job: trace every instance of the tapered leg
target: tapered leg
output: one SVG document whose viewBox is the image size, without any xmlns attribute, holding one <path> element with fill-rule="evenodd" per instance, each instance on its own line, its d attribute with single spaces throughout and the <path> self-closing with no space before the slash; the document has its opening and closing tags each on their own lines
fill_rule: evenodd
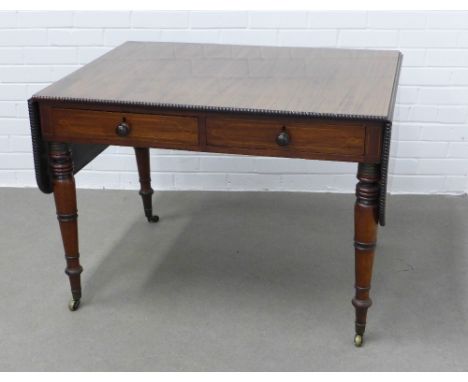
<svg viewBox="0 0 468 382">
<path fill-rule="evenodd" d="M 380 166 L 376 164 L 369 164 L 359 163 L 357 177 L 359 181 L 356 187 L 355 220 L 355 236 L 354 240 L 355 254 L 355 296 L 352 302 L 356 311 L 355 331 L 356 329 L 355 342 L 355 346 L 361 346 L 363 342 L 363 337 L 366 324 L 367 310 L 371 306 L 372 302 L 369 295 L 374 257 L 377 237 L 378 209 Z"/>
<path fill-rule="evenodd" d="M 66 265 L 65 273 L 69 276 L 72 296 L 69 306 L 70 310 L 74 311 L 79 307 L 81 296 L 81 285 L 80 276 L 82 269 L 79 260 L 76 192 L 71 154 L 67 145 L 62 143 L 50 143 L 49 160 L 53 181 L 53 189 L 56 208 L 65 253 Z"/>
<path fill-rule="evenodd" d="M 140 188 L 140 194 L 142 198 L 144 209 L 145 215 L 149 222 L 155 222 L 159 221 L 159 217 L 157 215 L 153 215 L 152 208 L 152 195 L 154 191 L 151 187 L 150 168 L 150 163 L 149 148 L 135 148 L 135 152 L 139 176 Z"/>
</svg>

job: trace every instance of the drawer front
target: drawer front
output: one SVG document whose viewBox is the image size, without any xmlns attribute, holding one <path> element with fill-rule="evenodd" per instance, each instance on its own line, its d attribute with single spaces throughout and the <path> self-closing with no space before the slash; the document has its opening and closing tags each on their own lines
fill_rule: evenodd
<svg viewBox="0 0 468 382">
<path fill-rule="evenodd" d="M 313 121 L 282 123 L 274 120 L 270 121 L 238 118 L 208 118 L 206 125 L 206 137 L 208 146 L 216 147 L 237 148 L 246 152 L 258 152 L 265 151 L 265 155 L 308 157 L 318 154 L 318 156 L 349 156 L 354 157 L 365 156 L 366 127 L 362 124 L 350 122 L 337 123 Z"/>
<path fill-rule="evenodd" d="M 194 117 L 129 113 L 97 111 L 57 108 L 51 108 L 50 113 L 50 119 L 49 128 L 53 130 L 51 133 L 55 139 L 59 138 L 69 141 L 75 141 L 79 142 L 91 139 L 96 143 L 131 145 L 139 144 L 156 147 L 171 148 L 185 147 L 189 148 L 198 146 L 199 139 L 198 130 L 198 118 Z"/>
</svg>

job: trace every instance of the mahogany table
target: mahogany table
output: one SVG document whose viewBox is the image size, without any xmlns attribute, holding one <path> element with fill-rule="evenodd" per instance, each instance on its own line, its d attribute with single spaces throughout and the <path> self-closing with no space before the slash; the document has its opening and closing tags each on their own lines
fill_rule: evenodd
<svg viewBox="0 0 468 382">
<path fill-rule="evenodd" d="M 206 152 L 358 162 L 355 211 L 355 296 L 352 301 L 356 311 L 355 345 L 362 345 L 368 307 L 372 304 L 369 294 L 378 223 L 385 225 L 386 186 L 392 119 L 402 55 L 397 51 L 357 50 L 172 43 L 127 42 L 36 94 L 28 101 L 36 176 L 39 188 L 46 193 L 53 193 L 65 252 L 66 270 L 71 286 L 72 299 L 69 306 L 72 311 L 79 307 L 81 296 L 80 276 L 82 269 L 79 261 L 76 196 L 74 175 L 109 145 L 133 146 L 135 151 L 145 215 L 149 222 L 157 222 L 159 218 L 152 211 L 152 190 L 150 182 L 149 148 L 178 149 Z"/>
</svg>

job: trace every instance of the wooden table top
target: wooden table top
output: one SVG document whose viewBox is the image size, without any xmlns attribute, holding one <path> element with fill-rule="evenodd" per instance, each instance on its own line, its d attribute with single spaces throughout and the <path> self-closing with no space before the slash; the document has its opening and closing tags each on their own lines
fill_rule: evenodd
<svg viewBox="0 0 468 382">
<path fill-rule="evenodd" d="M 153 105 L 159 107 L 224 111 L 238 111 L 333 117 L 333 116 L 378 119 L 391 121 L 401 53 L 397 51 L 312 48 L 267 47 L 231 45 L 147 42 L 127 42 L 36 94 L 33 98 Z"/>
</svg>

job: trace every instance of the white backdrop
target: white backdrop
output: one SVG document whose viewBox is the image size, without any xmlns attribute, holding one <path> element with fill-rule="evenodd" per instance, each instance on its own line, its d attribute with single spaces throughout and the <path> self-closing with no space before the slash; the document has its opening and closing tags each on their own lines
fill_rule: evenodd
<svg viewBox="0 0 468 382">
<path fill-rule="evenodd" d="M 313 46 L 400 49 L 404 57 L 396 110 L 392 144 L 390 172 L 390 191 L 394 193 L 466 193 L 468 189 L 468 37 L 468 12 L 148 12 L 8 12 L 0 12 L 0 186 L 16 187 L 35 186 L 26 100 L 33 93 L 127 40 L 175 41 L 296 46 Z M 201 189 L 214 190 L 275 190 L 353 192 L 355 185 L 356 164 L 234 156 L 199 154 L 184 152 L 152 150 L 152 168 L 153 188 L 175 190 Z M 78 188 L 97 188 L 136 189 L 138 185 L 133 151 L 126 148 L 111 147 L 76 177 Z"/>
</svg>

